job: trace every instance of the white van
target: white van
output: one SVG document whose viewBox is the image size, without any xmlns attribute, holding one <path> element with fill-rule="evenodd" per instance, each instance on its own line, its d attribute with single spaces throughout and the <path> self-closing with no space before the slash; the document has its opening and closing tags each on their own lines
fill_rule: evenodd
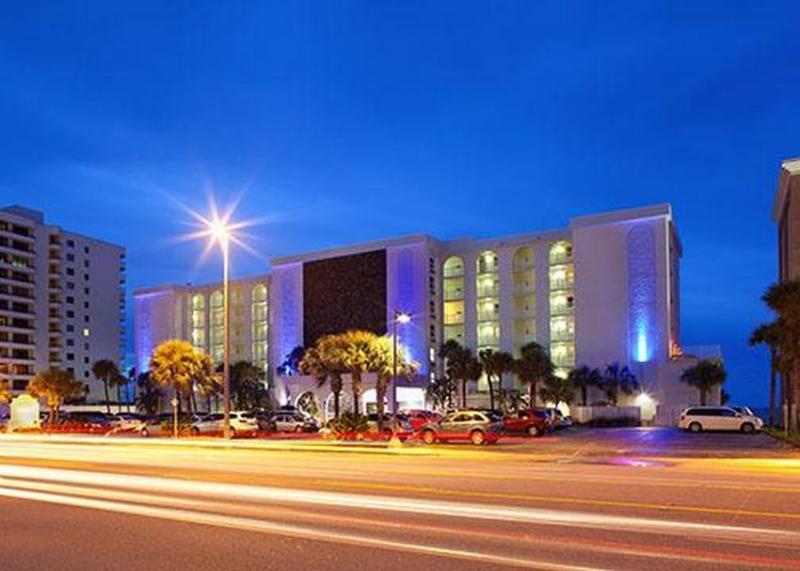
<svg viewBox="0 0 800 571">
<path fill-rule="evenodd" d="M 745 433 L 752 433 L 761 430 L 764 424 L 762 419 L 754 415 L 741 413 L 728 406 L 698 406 L 685 409 L 681 414 L 678 425 L 682 429 L 697 433 L 706 430 L 731 431 L 739 431 Z"/>
</svg>

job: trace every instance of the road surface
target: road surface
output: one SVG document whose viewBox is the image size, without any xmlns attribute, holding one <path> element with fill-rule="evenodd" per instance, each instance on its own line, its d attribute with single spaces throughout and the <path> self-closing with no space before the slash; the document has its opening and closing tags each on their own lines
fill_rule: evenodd
<svg viewBox="0 0 800 571">
<path fill-rule="evenodd" d="M 632 431 L 598 439 L 598 444 L 560 437 L 535 441 L 512 452 L 499 447 L 407 447 L 398 451 L 379 449 L 281 449 L 280 444 L 268 449 L 192 445 L 164 446 L 145 441 L 16 439 L 0 438 L 0 527 L 3 569 L 194 569 L 338 569 L 564 569 L 800 569 L 800 457 L 763 439 L 721 441 L 731 454 L 685 454 L 691 444 L 662 445 L 658 455 L 642 453 L 644 444 L 655 432 Z"/>
</svg>

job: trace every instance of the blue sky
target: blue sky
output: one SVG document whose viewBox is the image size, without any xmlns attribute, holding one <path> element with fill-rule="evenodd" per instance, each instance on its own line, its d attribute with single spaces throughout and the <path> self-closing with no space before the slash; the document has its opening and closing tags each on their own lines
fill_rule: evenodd
<svg viewBox="0 0 800 571">
<path fill-rule="evenodd" d="M 187 230 L 179 202 L 202 210 L 209 187 L 224 200 L 242 192 L 241 216 L 268 216 L 270 223 L 253 230 L 253 242 L 263 256 L 236 255 L 236 274 L 260 272 L 269 257 L 398 234 L 427 232 L 439 237 L 488 236 L 562 226 L 570 216 L 665 201 L 672 202 L 683 242 L 683 338 L 688 344 L 722 343 L 730 373 L 729 389 L 738 402 L 765 402 L 766 355 L 746 345 L 751 328 L 768 317 L 757 298 L 776 275 L 775 228 L 769 216 L 781 159 L 800 155 L 800 71 L 796 60 L 800 45 L 791 2 L 380 2 L 114 2 L 26 3 L 5 7 L 0 32 L 0 203 L 22 203 L 45 210 L 51 222 L 128 246 L 130 287 L 215 278 L 215 260 L 198 263 L 199 245 L 174 243 L 173 237 Z"/>
</svg>

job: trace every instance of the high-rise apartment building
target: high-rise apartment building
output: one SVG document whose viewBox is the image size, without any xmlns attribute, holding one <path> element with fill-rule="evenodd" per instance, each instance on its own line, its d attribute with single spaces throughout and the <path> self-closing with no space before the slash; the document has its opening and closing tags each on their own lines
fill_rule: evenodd
<svg viewBox="0 0 800 571">
<path fill-rule="evenodd" d="M 412 322 L 399 327 L 399 339 L 408 354 L 421 365 L 418 379 L 402 381 L 398 396 L 402 406 L 422 406 L 425 386 L 443 370 L 437 348 L 450 339 L 474 350 L 493 349 L 518 354 L 524 344 L 535 341 L 548 349 L 560 376 L 579 365 L 599 367 L 614 363 L 630 367 L 640 380 L 643 391 L 622 401 L 645 402 L 653 415 L 656 404 L 673 410 L 697 402 L 697 392 L 679 381 L 680 371 L 691 363 L 692 351 L 681 346 L 680 329 L 679 263 L 682 248 L 669 204 L 574 218 L 566 228 L 498 238 L 441 241 L 427 235 L 408 236 L 274 259 L 269 274 L 235 282 L 232 306 L 232 360 L 251 355 L 257 343 L 250 331 L 266 331 L 267 339 L 258 343 L 259 350 L 268 350 L 267 369 L 273 396 L 280 403 L 293 403 L 312 394 L 324 410 L 330 401 L 329 389 L 302 375 L 288 375 L 278 369 L 295 347 L 310 347 L 323 334 L 363 328 L 381 335 L 391 333 L 395 311 L 410 313 Z M 190 340 L 219 359 L 221 352 L 221 331 L 214 337 L 214 303 L 221 324 L 221 286 L 168 286 L 136 292 L 136 350 L 139 366 L 145 368 L 155 344 L 174 337 Z M 488 383 L 483 379 L 470 386 L 470 404 L 484 404 Z M 267 296 L 263 313 L 255 309 L 256 289 Z M 514 389 L 517 381 L 508 374 L 503 387 Z M 365 405 L 374 397 L 374 390 L 365 391 Z M 605 399 L 598 390 L 591 400 Z"/>
<path fill-rule="evenodd" d="M 88 400 L 101 400 L 102 388 L 92 376 L 91 369 L 94 362 L 107 358 L 119 364 L 122 354 L 125 296 L 125 252 L 122 247 L 71 232 L 45 222 L 43 213 L 18 206 L 0 208 L 0 376 L 8 378 L 13 392 L 21 392 L 35 373 L 54 367 L 72 371 L 76 378 L 89 386 Z"/>
<path fill-rule="evenodd" d="M 772 212 L 773 218 L 778 224 L 779 265 L 779 281 L 786 281 L 800 278 L 800 159 L 791 159 L 782 162 L 777 193 Z"/>
</svg>

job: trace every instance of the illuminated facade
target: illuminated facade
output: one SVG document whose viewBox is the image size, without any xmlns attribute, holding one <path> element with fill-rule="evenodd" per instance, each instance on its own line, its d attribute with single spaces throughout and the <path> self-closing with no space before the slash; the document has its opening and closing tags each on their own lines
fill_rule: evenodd
<svg viewBox="0 0 800 571">
<path fill-rule="evenodd" d="M 601 367 L 614 362 L 631 367 L 655 402 L 692 404 L 694 396 L 677 379 L 680 373 L 679 298 L 679 263 L 681 248 L 669 204 L 652 206 L 571 219 L 567 228 L 499 238 L 443 241 L 422 234 L 275 259 L 268 276 L 234 282 L 240 301 L 234 303 L 234 323 L 243 331 L 254 331 L 256 314 L 261 320 L 258 347 L 266 347 L 269 376 L 274 397 L 281 402 L 316 399 L 321 407 L 328 407 L 329 389 L 317 387 L 315 380 L 295 374 L 279 375 L 277 369 L 295 347 L 312 345 L 321 334 L 366 328 L 382 335 L 391 332 L 394 311 L 410 313 L 412 322 L 399 328 L 400 343 L 420 366 L 419 379 L 401 382 L 400 406 L 422 406 L 425 384 L 443 371 L 437 352 L 442 343 L 453 339 L 476 352 L 488 348 L 518 355 L 521 347 L 535 341 L 547 349 L 561 376 L 577 365 Z M 173 287 L 136 292 L 137 354 L 146 360 L 155 342 L 171 337 L 188 338 L 218 359 L 221 340 L 220 302 L 212 288 Z M 488 386 L 483 379 L 471 387 L 470 403 L 481 404 Z M 256 338 L 233 337 L 242 339 L 232 357 L 247 355 Z M 268 291 L 256 307 L 253 284 L 261 282 Z M 367 376 L 365 404 L 375 397 Z M 510 374 L 503 381 L 505 388 L 515 388 L 515 379 Z M 157 314 L 161 333 L 149 324 Z"/>
<path fill-rule="evenodd" d="M 800 159 L 790 159 L 782 162 L 776 198 L 773 207 L 773 218 L 778 225 L 779 263 L 779 281 L 784 282 L 800 278 Z"/>
<path fill-rule="evenodd" d="M 218 363 L 222 361 L 224 344 L 222 283 L 193 286 L 170 285 L 139 290 L 134 293 L 135 318 L 134 335 L 136 366 L 139 371 L 148 371 L 150 357 L 156 346 L 165 340 L 178 339 L 187 341 L 197 348 L 208 354 Z M 249 361 L 267 371 L 269 364 L 269 275 L 263 275 L 231 282 L 230 291 L 230 331 L 231 363 L 244 360 Z"/>
<path fill-rule="evenodd" d="M 45 222 L 41 212 L 17 206 L 0 209 L 0 377 L 8 379 L 14 393 L 23 392 L 34 374 L 54 366 L 72 372 L 77 379 L 89 386 L 88 401 L 100 401 L 103 397 L 102 384 L 95 380 L 91 372 L 92 365 L 98 360 L 109 359 L 119 364 L 122 356 L 125 297 L 125 250 L 121 247 L 71 232 Z"/>
</svg>

